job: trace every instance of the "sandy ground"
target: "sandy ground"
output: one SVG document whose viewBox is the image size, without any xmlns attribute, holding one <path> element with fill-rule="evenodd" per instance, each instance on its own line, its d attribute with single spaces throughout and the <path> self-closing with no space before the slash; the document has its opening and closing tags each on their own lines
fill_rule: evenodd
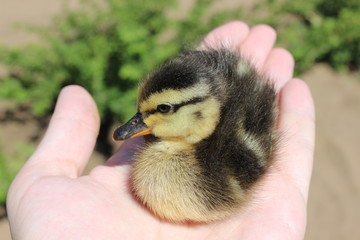
<svg viewBox="0 0 360 240">
<path fill-rule="evenodd" d="M 360 230 L 359 226 L 360 220 L 360 150 L 359 146 L 360 134 L 359 120 L 360 118 L 360 78 L 344 74 L 338 74 L 328 67 L 323 65 L 318 65 L 303 76 L 311 88 L 315 102 L 317 114 L 317 128 L 316 147 L 313 174 L 310 191 L 307 239 L 355 239 L 360 239 Z"/>
<path fill-rule="evenodd" d="M 315 159 L 309 199 L 308 214 L 308 225 L 305 239 L 314 240 L 322 239 L 333 240 L 344 239 L 351 240 L 360 239 L 360 230 L 358 226 L 360 222 L 360 174 L 356 173 L 360 170 L 360 149 L 359 145 L 360 133 L 359 121 L 360 117 L 360 78 L 353 75 L 336 73 L 326 65 L 316 65 L 301 77 L 309 84 L 315 100 L 317 115 L 317 133 Z M 24 1 L 20 0 L 0 0 L 0 43 L 15 45 L 38 40 L 34 37 L 21 31 L 14 31 L 14 24 L 23 22 L 44 25 L 48 24 L 50 19 L 61 7 L 64 0 L 55 0 L 51 1 L 43 0 Z M 0 126 L 0 141 L 9 143 L 23 140 L 25 135 L 30 138 L 37 129 L 36 123 L 30 120 L 25 127 L 18 123 L 9 123 Z M 5 240 L 11 239 L 7 220 L 3 218 L 0 222 L 0 239 Z M 0 101 L 0 113 L 9 105 L 5 102 Z M 77 0 L 69 0 L 71 6 L 76 6 Z M 224 1 L 231 4 L 233 0 Z M 6 136 L 17 136 L 10 139 Z M 22 135 L 16 134 L 20 131 Z"/>
</svg>

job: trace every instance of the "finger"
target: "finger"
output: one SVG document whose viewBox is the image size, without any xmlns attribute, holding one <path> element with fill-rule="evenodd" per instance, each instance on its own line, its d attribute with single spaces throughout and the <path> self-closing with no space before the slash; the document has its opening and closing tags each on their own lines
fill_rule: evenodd
<svg viewBox="0 0 360 240">
<path fill-rule="evenodd" d="M 219 48 L 223 47 L 229 49 L 236 49 L 245 39 L 249 32 L 249 28 L 247 24 L 243 22 L 239 21 L 234 21 L 223 25 L 211 31 L 204 39 L 200 45 L 198 49 L 205 49 L 209 47 L 212 48 Z"/>
<path fill-rule="evenodd" d="M 276 33 L 274 29 L 269 26 L 265 25 L 257 25 L 252 28 L 249 33 L 247 37 L 244 41 L 240 46 L 240 52 L 243 57 L 248 60 L 258 69 L 261 69 L 267 58 L 275 42 L 276 38 Z"/>
<path fill-rule="evenodd" d="M 266 75 L 269 79 L 274 81 L 276 90 L 280 90 L 293 76 L 294 64 L 294 59 L 292 55 L 286 50 L 281 48 L 278 48 L 271 50 L 266 60 L 262 69 L 262 73 Z"/>
<path fill-rule="evenodd" d="M 315 126 L 315 119 L 314 106 L 311 94 L 305 82 L 298 79 L 293 79 L 287 83 L 281 91 L 279 107 L 280 112 L 278 126 L 281 136 L 279 147 L 280 150 L 279 155 L 279 161 L 274 163 L 276 168 L 284 175 L 298 186 L 306 201 L 308 194 L 308 190 L 312 169 L 314 148 Z"/>
<path fill-rule="evenodd" d="M 36 151 L 27 163 L 27 167 L 35 165 L 34 170 L 39 175 L 63 175 L 71 177 L 79 176 L 83 170 L 93 150 L 99 130 L 99 117 L 96 106 L 91 96 L 82 88 L 78 86 L 68 86 L 63 89 L 59 95 L 55 110 L 45 135 Z"/>
</svg>

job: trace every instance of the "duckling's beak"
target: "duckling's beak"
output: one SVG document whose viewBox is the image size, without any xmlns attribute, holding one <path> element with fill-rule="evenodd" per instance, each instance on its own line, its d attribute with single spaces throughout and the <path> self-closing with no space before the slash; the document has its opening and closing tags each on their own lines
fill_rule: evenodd
<svg viewBox="0 0 360 240">
<path fill-rule="evenodd" d="M 143 119 L 142 114 L 138 113 L 136 113 L 127 123 L 119 127 L 114 131 L 113 135 L 113 139 L 116 141 L 126 140 L 127 139 L 145 135 L 150 134 L 152 133 L 150 127 L 149 129 L 143 121 Z"/>
</svg>

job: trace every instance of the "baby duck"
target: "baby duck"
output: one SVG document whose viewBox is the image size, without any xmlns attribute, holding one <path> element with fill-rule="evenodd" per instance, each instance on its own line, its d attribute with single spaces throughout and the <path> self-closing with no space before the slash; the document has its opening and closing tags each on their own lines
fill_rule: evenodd
<svg viewBox="0 0 360 240">
<path fill-rule="evenodd" d="M 135 153 L 132 174 L 132 183 L 135 194 L 151 211 L 161 218 L 177 222 L 191 221 L 196 222 L 208 222 L 223 219 L 235 213 L 243 206 L 255 184 L 264 174 L 269 166 L 275 149 L 276 137 L 274 126 L 277 114 L 276 93 L 272 84 L 261 76 L 245 61 L 237 54 L 225 49 L 207 49 L 196 51 L 187 51 L 169 61 L 149 75 L 141 84 L 138 98 L 137 113 L 124 125 L 116 129 L 113 135 L 114 140 L 123 140 L 134 137 L 145 135 L 145 144 Z"/>
</svg>

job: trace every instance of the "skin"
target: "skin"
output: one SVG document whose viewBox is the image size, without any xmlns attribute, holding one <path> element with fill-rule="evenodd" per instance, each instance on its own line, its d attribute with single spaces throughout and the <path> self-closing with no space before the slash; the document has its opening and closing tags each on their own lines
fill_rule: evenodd
<svg viewBox="0 0 360 240">
<path fill-rule="evenodd" d="M 225 42 L 228 47 L 241 51 L 243 55 L 249 57 L 259 70 L 273 78 L 279 93 L 279 107 L 280 115 L 276 126 L 283 134 L 277 159 L 261 183 L 252 203 L 247 209 L 228 219 L 210 224 L 197 225 L 187 224 L 180 225 L 159 220 L 137 202 L 129 191 L 129 177 L 131 150 L 141 142 L 141 137 L 126 142 L 121 148 L 106 164 L 96 167 L 87 175 L 81 176 L 85 166 L 93 150 L 99 128 L 99 118 L 96 106 L 90 95 L 79 86 L 66 86 L 61 92 L 47 132 L 37 149 L 24 166 L 15 179 L 8 193 L 7 208 L 13 239 L 184 239 L 303 239 L 306 225 L 306 208 L 312 167 L 314 146 L 314 107 L 311 95 L 307 86 L 303 81 L 292 77 L 294 64 L 293 58 L 285 49 L 273 48 L 276 36 L 275 31 L 268 26 L 260 25 L 249 28 L 245 23 L 236 21 L 223 25 L 209 33 L 205 40 L 208 45 L 215 46 L 219 42 Z"/>
</svg>

